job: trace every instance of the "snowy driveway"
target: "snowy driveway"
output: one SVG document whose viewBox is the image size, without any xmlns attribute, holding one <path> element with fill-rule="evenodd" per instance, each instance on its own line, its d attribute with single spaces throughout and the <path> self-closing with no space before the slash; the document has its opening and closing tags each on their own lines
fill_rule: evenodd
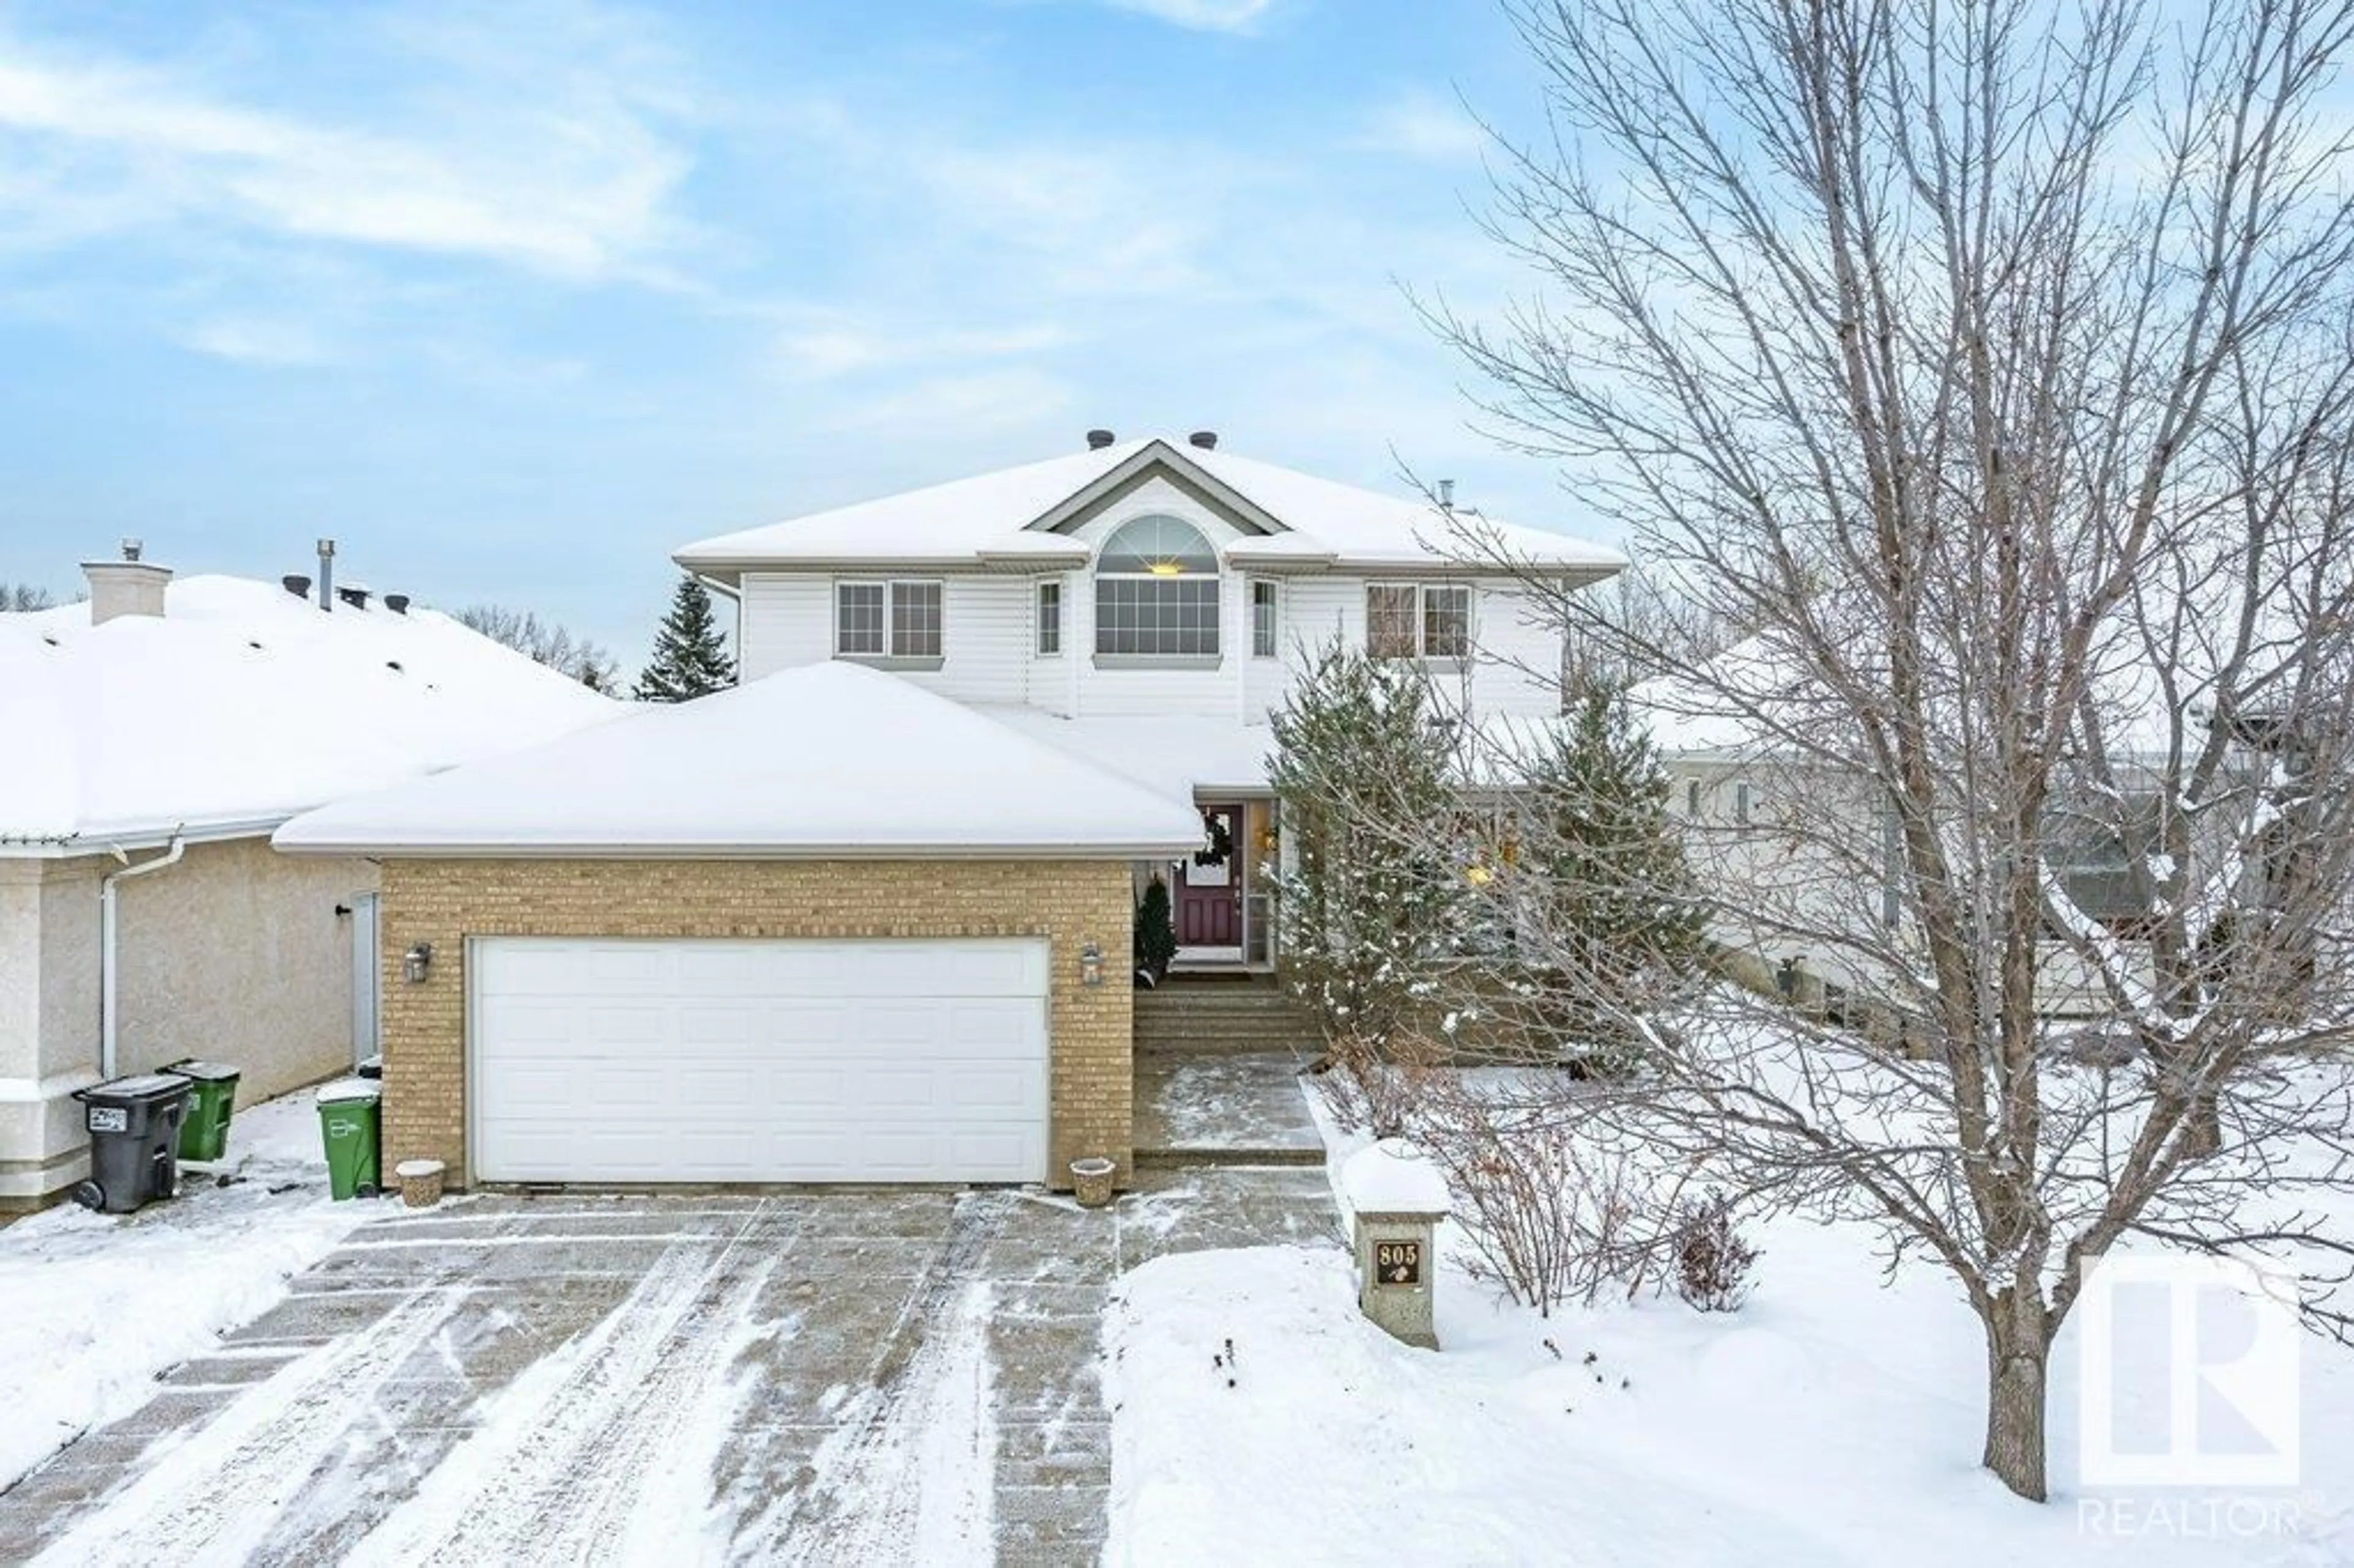
<svg viewBox="0 0 2354 1568">
<path fill-rule="evenodd" d="M 1119 1270 L 1168 1251 L 1330 1235 L 1331 1213 L 1320 1171 L 1188 1172 L 1106 1214 L 1020 1192 L 851 1192 L 762 1196 L 484 1198 L 367 1224 L 302 1277 L 283 1302 L 171 1374 L 143 1410 L 79 1441 L 0 1498 L 0 1561 L 246 1563 L 801 1562 L 1092 1562 L 1103 1539 L 1110 1446 L 1097 1374 L 1099 1318 Z"/>
</svg>

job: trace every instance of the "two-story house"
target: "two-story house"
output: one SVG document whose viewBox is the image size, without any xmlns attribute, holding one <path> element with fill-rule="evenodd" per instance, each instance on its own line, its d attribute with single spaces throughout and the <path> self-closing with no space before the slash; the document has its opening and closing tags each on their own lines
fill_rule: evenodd
<svg viewBox="0 0 2354 1568">
<path fill-rule="evenodd" d="M 1561 631 L 1536 610 L 1520 578 L 1465 562 L 1503 558 L 1576 586 L 1621 570 L 1624 557 L 1606 548 L 1410 497 L 1370 492 L 1222 450 L 1212 432 L 1123 441 L 1095 429 L 1083 451 L 701 541 L 677 551 L 677 563 L 736 601 L 741 678 L 835 659 L 886 669 L 1201 810 L 1205 841 L 1199 853 L 1136 873 L 1168 876 L 1183 966 L 1272 963 L 1271 908 L 1255 872 L 1278 833 L 1267 774 L 1270 715 L 1319 652 L 1337 641 L 1377 656 L 1422 661 L 1479 716 L 1549 716 L 1560 711 Z"/>
<path fill-rule="evenodd" d="M 1119 443 L 1102 432 L 1072 455 L 687 546 L 677 559 L 737 602 L 741 685 L 690 703 L 649 705 L 576 736 L 308 814 L 278 832 L 281 850 L 368 858 L 381 866 L 387 1153 L 443 1160 L 452 1182 L 1065 1181 L 1076 1160 L 1133 1165 L 1136 1012 L 1128 964 L 1140 878 L 1169 877 L 1187 956 L 1207 966 L 1265 964 L 1275 949 L 1255 877 L 1279 830 L 1267 782 L 1268 713 L 1331 640 L 1438 668 L 1476 715 L 1555 715 L 1560 648 L 1513 575 L 1458 565 L 1458 524 L 1565 580 L 1593 580 L 1622 565 L 1610 551 L 1229 456 L 1209 437 Z"/>
</svg>

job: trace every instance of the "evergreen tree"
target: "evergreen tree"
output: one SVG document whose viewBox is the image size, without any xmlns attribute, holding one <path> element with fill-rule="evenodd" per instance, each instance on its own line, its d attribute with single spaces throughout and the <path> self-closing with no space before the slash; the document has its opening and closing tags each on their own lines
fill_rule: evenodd
<svg viewBox="0 0 2354 1568">
<path fill-rule="evenodd" d="M 1155 985 L 1163 978 L 1179 947 L 1173 925 L 1170 891 L 1164 879 L 1157 874 L 1152 876 L 1136 913 L 1134 937 L 1134 959 L 1137 969 L 1149 975 Z"/>
<path fill-rule="evenodd" d="M 715 616 L 709 592 L 696 577 L 683 575 L 675 591 L 673 601 L 658 631 L 652 658 L 638 682 L 634 694 L 641 701 L 670 703 L 683 702 L 724 689 L 736 682 L 736 665 L 726 650 Z"/>
<path fill-rule="evenodd" d="M 1270 718 L 1276 744 L 1268 778 L 1278 799 L 1288 856 L 1275 876 L 1286 969 L 1335 1040 L 1379 1053 L 1399 1032 L 1431 990 L 1432 975 L 1460 948 L 1469 906 L 1465 873 L 1471 858 L 1466 818 L 1455 786 L 1449 722 L 1422 671 L 1409 662 L 1377 660 L 1336 642 Z"/>
<path fill-rule="evenodd" d="M 1630 1018 L 1648 1010 L 1700 959 L 1705 918 L 1669 807 L 1669 781 L 1649 736 L 1633 726 L 1624 694 L 1596 688 L 1577 699 L 1568 724 L 1530 767 L 1519 802 L 1513 876 L 1517 918 L 1539 928 L 1523 948 L 1543 952 L 1553 966 L 1576 974 L 1581 1017 L 1570 1034 L 1591 1041 L 1605 1054 L 1631 1037 Z"/>
</svg>

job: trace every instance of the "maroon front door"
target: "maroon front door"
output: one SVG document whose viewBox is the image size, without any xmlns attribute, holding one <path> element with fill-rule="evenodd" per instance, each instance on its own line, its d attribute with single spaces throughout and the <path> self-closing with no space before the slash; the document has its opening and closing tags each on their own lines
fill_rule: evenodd
<svg viewBox="0 0 2354 1568">
<path fill-rule="evenodd" d="M 1244 816 L 1239 805 L 1204 806 L 1204 842 L 1203 849 L 1178 863 L 1176 869 L 1175 923 L 1181 947 L 1240 947 L 1244 857 L 1240 842 Z"/>
</svg>

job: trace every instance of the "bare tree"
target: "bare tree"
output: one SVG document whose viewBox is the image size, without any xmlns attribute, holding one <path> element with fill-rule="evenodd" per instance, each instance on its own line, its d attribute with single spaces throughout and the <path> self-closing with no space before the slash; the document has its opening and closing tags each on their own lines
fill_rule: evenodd
<svg viewBox="0 0 2354 1568">
<path fill-rule="evenodd" d="M 57 601 L 54 595 L 45 588 L 31 584 L 21 584 L 0 581 L 0 612 L 35 611 L 53 608 Z"/>
<path fill-rule="evenodd" d="M 454 619 L 471 629 L 604 694 L 616 691 L 620 667 L 607 650 L 588 639 L 576 637 L 559 624 L 542 622 L 535 614 L 493 604 L 477 604 L 455 612 Z"/>
<path fill-rule="evenodd" d="M 1737 991 L 1674 1040 L 1654 1031 L 1644 1072 L 1606 1101 L 1653 1142 L 1756 1194 L 1878 1224 L 1893 1249 L 1947 1269 L 1982 1321 L 1988 1382 L 1984 1463 L 2020 1496 L 2044 1498 L 2047 1365 L 2090 1265 L 2133 1239 L 2298 1265 L 2314 1322 L 2345 1330 L 2329 1266 L 2343 1251 L 2305 1202 L 2348 1179 L 2349 916 L 2354 888 L 2354 224 L 2346 147 L 2319 100 L 2354 35 L 2348 0 L 2221 0 L 2186 26 L 2131 0 L 1990 0 L 1948 6 L 1873 0 L 1510 0 L 1547 93 L 1551 137 L 1503 152 L 1493 233 L 1544 278 L 1543 292 L 1490 327 L 1428 308 L 1491 387 L 1485 408 L 1519 448 L 1560 461 L 1705 617 L 1752 635 L 1714 660 L 1525 575 L 1570 630 L 1630 669 L 1687 666 L 1650 695 L 1681 741 L 1741 770 L 1741 803 L 1691 817 L 1721 942 L 1781 958 L 1801 1009 Z M 2091 1018 L 2068 1034 L 2050 1022 L 2056 988 Z"/>
</svg>

